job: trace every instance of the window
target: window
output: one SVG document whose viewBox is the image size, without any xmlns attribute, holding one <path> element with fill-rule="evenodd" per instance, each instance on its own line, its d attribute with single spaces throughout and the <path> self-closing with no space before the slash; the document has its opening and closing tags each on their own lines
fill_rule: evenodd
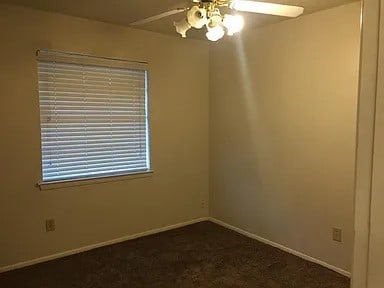
<svg viewBox="0 0 384 288">
<path fill-rule="evenodd" d="M 144 63 L 140 63 L 45 51 L 38 51 L 38 70 L 41 132 L 42 166 L 43 183 L 70 180 L 84 179 L 131 174 L 149 171 L 150 167 L 149 154 L 147 80 L 147 68 Z"/>
</svg>

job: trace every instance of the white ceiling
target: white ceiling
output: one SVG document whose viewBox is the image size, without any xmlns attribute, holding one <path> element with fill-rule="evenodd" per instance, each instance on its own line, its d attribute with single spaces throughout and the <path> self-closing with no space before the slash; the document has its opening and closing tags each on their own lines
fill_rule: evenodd
<svg viewBox="0 0 384 288">
<path fill-rule="evenodd" d="M 0 2 L 4 2 L 14 4 L 75 16 L 116 24 L 127 26 L 131 23 L 175 8 L 185 7 L 193 0 L 96 0 L 4 0 Z M 327 9 L 349 3 L 354 2 L 359 0 L 267 0 L 262 1 L 284 4 L 301 6 L 305 8 L 305 14 Z M 135 26 L 135 28 L 179 36 L 175 31 L 173 26 L 173 22 L 179 20 L 183 17 L 182 13 L 141 26 Z M 249 13 L 242 13 L 245 17 L 247 29 L 263 26 L 285 20 L 285 17 L 272 16 Z M 198 38 L 202 37 L 201 31 L 192 31 L 187 33 L 189 37 Z"/>
</svg>

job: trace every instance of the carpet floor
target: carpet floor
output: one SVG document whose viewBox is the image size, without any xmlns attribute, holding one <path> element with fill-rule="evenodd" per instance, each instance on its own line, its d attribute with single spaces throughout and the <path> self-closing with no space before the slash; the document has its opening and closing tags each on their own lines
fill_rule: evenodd
<svg viewBox="0 0 384 288">
<path fill-rule="evenodd" d="M 5 288 L 142 288 L 150 287 L 161 288 L 181 287 L 186 288 L 194 287 L 209 288 L 243 287 L 258 288 L 349 288 L 349 279 L 330 270 L 241 235 L 210 222 L 202 222 L 193 225 L 101 248 L 75 255 L 0 274 L 0 287 Z"/>
</svg>

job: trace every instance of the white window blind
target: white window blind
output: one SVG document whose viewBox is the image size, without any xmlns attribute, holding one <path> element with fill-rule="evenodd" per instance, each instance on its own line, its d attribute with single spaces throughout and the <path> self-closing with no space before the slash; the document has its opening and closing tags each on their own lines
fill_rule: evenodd
<svg viewBox="0 0 384 288">
<path fill-rule="evenodd" d="M 42 160 L 43 182 L 83 179 L 120 175 L 142 172 L 150 170 L 148 132 L 147 69 L 144 63 L 131 62 L 45 51 L 38 51 L 38 60 L 39 94 L 40 105 Z"/>
</svg>

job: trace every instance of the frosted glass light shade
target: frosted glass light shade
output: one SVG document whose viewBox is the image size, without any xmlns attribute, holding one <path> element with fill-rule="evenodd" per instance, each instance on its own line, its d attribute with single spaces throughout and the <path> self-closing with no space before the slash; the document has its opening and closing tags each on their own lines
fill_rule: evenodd
<svg viewBox="0 0 384 288">
<path fill-rule="evenodd" d="M 243 29 L 244 25 L 244 19 L 242 16 L 238 15 L 233 16 L 233 15 L 226 14 L 224 17 L 223 22 L 224 27 L 227 29 L 227 34 L 230 36 L 241 31 Z"/>
<path fill-rule="evenodd" d="M 208 21 L 207 17 L 207 13 L 206 9 L 202 8 L 197 7 L 199 6 L 194 6 L 188 11 L 187 15 L 187 19 L 190 25 L 195 28 L 197 29 L 201 29 L 204 25 L 206 25 Z"/>
<path fill-rule="evenodd" d="M 177 34 L 178 33 L 183 37 L 181 38 L 186 38 L 186 34 L 187 32 L 191 27 L 191 26 L 186 19 L 182 19 L 182 20 L 178 22 L 174 22 L 174 26 L 176 27 Z"/>
<path fill-rule="evenodd" d="M 219 25 L 216 26 L 212 28 L 208 28 L 208 32 L 206 34 L 207 39 L 211 41 L 217 41 L 224 37 L 225 32 L 223 28 Z"/>
</svg>

